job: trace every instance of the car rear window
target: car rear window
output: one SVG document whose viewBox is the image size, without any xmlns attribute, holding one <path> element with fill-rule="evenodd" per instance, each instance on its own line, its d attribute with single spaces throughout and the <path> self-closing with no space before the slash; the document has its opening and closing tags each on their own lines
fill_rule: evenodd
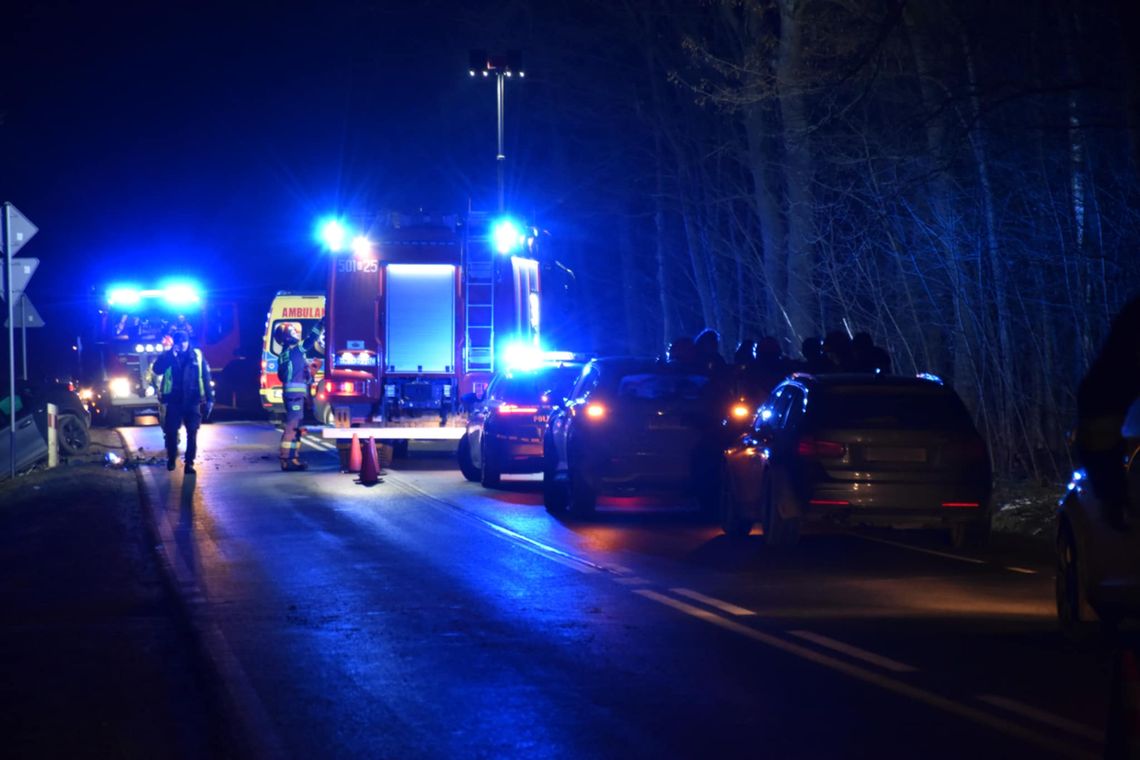
<svg viewBox="0 0 1140 760">
<path fill-rule="evenodd" d="M 813 391 L 809 397 L 809 412 L 816 427 L 929 429 L 960 431 L 973 429 L 973 424 L 967 409 L 956 394 L 944 388 L 853 387 L 849 388 L 837 387 Z"/>
<path fill-rule="evenodd" d="M 559 401 L 569 394 L 581 372 L 581 366 L 566 365 L 557 367 L 545 368 L 536 371 L 512 373 L 502 376 L 493 393 L 492 399 L 509 403 L 534 402 L 545 392 L 550 391 L 554 401 Z"/>
<path fill-rule="evenodd" d="M 617 394 L 619 398 L 662 401 L 695 400 L 703 398 L 710 379 L 703 375 L 668 372 L 669 373 L 644 373 L 623 375 L 617 383 Z"/>
</svg>

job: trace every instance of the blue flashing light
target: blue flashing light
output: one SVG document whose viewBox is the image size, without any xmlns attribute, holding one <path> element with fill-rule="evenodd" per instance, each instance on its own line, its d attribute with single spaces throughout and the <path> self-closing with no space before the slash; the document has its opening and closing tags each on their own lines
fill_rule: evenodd
<svg viewBox="0 0 1140 760">
<path fill-rule="evenodd" d="M 545 353 L 539 346 L 520 341 L 516 341 L 507 344 L 504 348 L 502 354 L 503 360 L 507 368 L 517 371 L 532 371 L 540 367 L 544 363 Z"/>
<path fill-rule="evenodd" d="M 335 253 L 342 251 L 349 236 L 348 231 L 340 220 L 334 218 L 326 219 L 319 223 L 318 228 L 318 237 L 328 250 Z"/>
<path fill-rule="evenodd" d="M 352 241 L 352 250 L 355 256 L 360 257 L 365 257 L 371 255 L 374 249 L 374 243 L 366 235 L 356 235 Z"/>
<path fill-rule="evenodd" d="M 199 303 L 201 299 L 199 290 L 195 285 L 188 283 L 172 283 L 165 286 L 162 291 L 162 297 L 168 305 L 176 307 L 182 307 L 194 305 Z"/>
<path fill-rule="evenodd" d="M 515 222 L 507 217 L 494 222 L 491 235 L 494 248 L 499 254 L 508 254 L 522 246 L 526 239 Z"/>
<path fill-rule="evenodd" d="M 140 290 L 132 286 L 114 286 L 107 291 L 107 300 L 109 305 L 128 308 L 136 306 L 140 303 L 142 296 Z"/>
</svg>

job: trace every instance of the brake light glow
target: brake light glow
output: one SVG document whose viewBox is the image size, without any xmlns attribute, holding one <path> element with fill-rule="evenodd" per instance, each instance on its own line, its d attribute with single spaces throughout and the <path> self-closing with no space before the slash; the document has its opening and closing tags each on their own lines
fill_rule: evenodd
<svg viewBox="0 0 1140 760">
<path fill-rule="evenodd" d="M 605 417 L 607 413 L 606 407 L 598 403 L 588 403 L 585 408 L 585 413 L 588 418 L 595 420 L 599 420 Z"/>
<path fill-rule="evenodd" d="M 745 419 L 749 416 L 751 411 L 747 404 L 741 403 L 733 405 L 730 412 L 732 417 L 737 420 Z"/>
<path fill-rule="evenodd" d="M 521 406 L 510 403 L 505 403 L 498 407 L 499 414 L 538 414 L 538 407 L 534 406 Z"/>
<path fill-rule="evenodd" d="M 350 381 L 341 383 L 340 389 L 342 393 L 349 394 L 355 393 L 355 383 Z"/>
<path fill-rule="evenodd" d="M 331 381 L 325 381 L 325 389 L 326 393 L 333 393 L 335 390 L 335 383 Z"/>
<path fill-rule="evenodd" d="M 980 502 L 964 502 L 942 502 L 942 507 L 947 508 L 980 508 Z"/>
<path fill-rule="evenodd" d="M 816 439 L 810 436 L 800 438 L 797 444 L 797 455 L 804 457 L 819 458 L 842 458 L 846 452 L 845 444 L 837 442 Z"/>
<path fill-rule="evenodd" d="M 810 499 L 808 504 L 819 506 L 849 506 L 851 502 L 844 500 L 816 499 Z"/>
</svg>

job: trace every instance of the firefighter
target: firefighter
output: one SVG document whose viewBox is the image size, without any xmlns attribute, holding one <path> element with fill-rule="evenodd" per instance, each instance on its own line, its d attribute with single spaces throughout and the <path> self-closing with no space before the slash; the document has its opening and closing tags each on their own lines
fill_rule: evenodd
<svg viewBox="0 0 1140 760">
<path fill-rule="evenodd" d="M 278 357 L 278 376 L 283 385 L 282 391 L 285 410 L 285 420 L 280 446 L 280 463 L 282 471 L 294 471 L 305 470 L 308 466 L 299 458 L 302 432 L 302 425 L 312 377 L 308 359 L 301 345 L 300 330 L 295 324 L 289 324 L 285 328 L 282 338 L 283 349 Z"/>
<path fill-rule="evenodd" d="M 197 432 L 203 418 L 201 407 L 205 403 L 205 417 L 209 418 L 214 406 L 214 391 L 209 368 L 198 348 L 189 348 L 189 336 L 184 331 L 176 331 L 172 336 L 172 346 L 156 359 L 152 368 L 154 375 L 160 379 L 159 386 L 160 401 L 163 405 L 163 429 L 167 458 L 167 469 L 173 471 L 176 465 L 181 427 L 185 426 L 187 437 L 184 459 L 184 473 L 190 475 L 195 474 L 194 463 L 197 451 Z"/>
</svg>

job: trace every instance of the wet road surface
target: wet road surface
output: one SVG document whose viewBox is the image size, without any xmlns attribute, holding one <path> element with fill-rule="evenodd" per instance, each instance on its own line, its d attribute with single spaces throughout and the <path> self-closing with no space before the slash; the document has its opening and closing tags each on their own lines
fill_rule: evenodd
<svg viewBox="0 0 1140 760">
<path fill-rule="evenodd" d="M 167 559 L 253 744 L 267 756 L 448 757 L 954 757 L 1097 756 L 1107 708 L 1109 668 L 1106 654 L 1067 646 L 1054 631 L 1049 557 L 997 547 L 983 554 L 950 551 L 939 536 L 886 531 L 809 534 L 794 549 L 770 550 L 757 535 L 733 541 L 681 504 L 659 499 L 607 499 L 589 522 L 555 519 L 543 510 L 538 477 L 508 477 L 497 491 L 464 481 L 448 452 L 414 450 L 369 488 L 338 472 L 338 460 L 323 441 L 306 447 L 307 473 L 281 473 L 276 463 L 277 430 L 254 422 L 204 426 L 196 477 L 167 472 L 161 463 L 144 468 L 144 480 Z M 156 428 L 125 429 L 133 449 L 159 454 L 162 434 Z"/>
</svg>

